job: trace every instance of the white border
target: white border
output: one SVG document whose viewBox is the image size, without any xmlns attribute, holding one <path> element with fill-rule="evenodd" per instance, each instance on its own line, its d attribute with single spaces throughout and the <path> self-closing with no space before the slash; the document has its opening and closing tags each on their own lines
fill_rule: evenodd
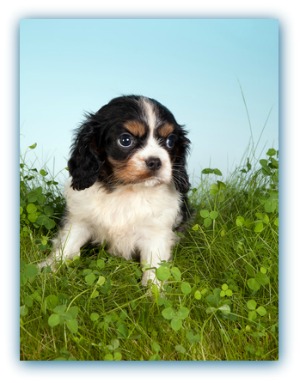
<svg viewBox="0 0 300 383">
<path fill-rule="evenodd" d="M 20 1 L 9 1 L 1 8 L 0 25 L 1 57 L 0 85 L 1 93 L 1 138 L 0 142 L 1 168 L 1 196 L 2 230 L 1 241 L 5 242 L 2 247 L 0 332 L 1 346 L 1 375 L 10 381 L 40 382 L 61 381 L 69 378 L 74 382 L 86 381 L 92 375 L 99 379 L 108 378 L 111 382 L 115 378 L 135 382 L 150 377 L 160 381 L 166 379 L 178 382 L 182 380 L 212 382 L 269 382 L 296 381 L 299 376 L 299 369 L 297 365 L 299 357 L 299 296 L 300 290 L 297 285 L 299 269 L 298 231 L 299 203 L 297 154 L 299 158 L 299 133 L 300 127 L 298 113 L 300 96 L 295 92 L 299 86 L 299 49 L 300 25 L 297 4 L 294 0 L 278 1 L 274 0 L 230 1 L 221 1 L 197 2 L 192 0 L 164 2 L 153 0 L 149 4 L 139 1 L 109 1 L 106 6 L 101 2 L 86 0 L 79 4 L 75 1 L 50 0 L 44 1 Z M 270 17 L 279 19 L 281 32 L 281 138 L 280 142 L 281 160 L 281 291 L 280 299 L 281 309 L 281 350 L 279 362 L 261 363 L 226 362 L 153 364 L 147 366 L 136 363 L 120 365 L 105 365 L 96 362 L 87 364 L 28 363 L 18 361 L 17 302 L 16 259 L 18 255 L 17 233 L 18 203 L 17 177 L 18 149 L 18 26 L 20 19 L 27 17 L 69 17 L 73 18 L 98 17 L 175 17 L 179 18 L 198 17 L 214 18 L 219 17 Z"/>
</svg>

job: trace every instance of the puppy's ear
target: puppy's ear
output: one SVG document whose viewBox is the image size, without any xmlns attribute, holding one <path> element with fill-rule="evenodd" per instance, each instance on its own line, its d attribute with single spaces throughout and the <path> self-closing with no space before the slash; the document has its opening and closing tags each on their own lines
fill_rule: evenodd
<svg viewBox="0 0 300 383">
<path fill-rule="evenodd" d="M 190 145 L 190 140 L 186 136 L 186 132 L 180 125 L 180 132 L 178 145 L 176 145 L 177 151 L 175 156 L 175 160 L 173 166 L 173 173 L 174 183 L 176 188 L 180 193 L 184 195 L 188 192 L 190 188 L 190 184 L 188 174 L 186 168 L 186 158 L 188 154 Z"/>
<path fill-rule="evenodd" d="M 190 187 L 190 184 L 188 175 L 184 164 L 181 164 L 177 163 L 176 166 L 173 171 L 174 177 L 174 183 L 176 188 L 180 193 L 185 195 L 189 191 Z"/>
<path fill-rule="evenodd" d="M 87 120 L 78 130 L 72 146 L 71 156 L 68 162 L 69 171 L 72 178 L 72 188 L 78 190 L 82 190 L 91 186 L 97 181 L 102 163 L 100 153 L 99 151 L 102 131 L 101 128 L 94 118 L 93 114 L 89 115 Z"/>
</svg>

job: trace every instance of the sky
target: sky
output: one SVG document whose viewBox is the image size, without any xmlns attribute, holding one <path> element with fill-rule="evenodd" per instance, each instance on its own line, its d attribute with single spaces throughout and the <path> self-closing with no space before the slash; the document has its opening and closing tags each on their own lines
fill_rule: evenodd
<svg viewBox="0 0 300 383">
<path fill-rule="evenodd" d="M 170 109 L 179 123 L 185 125 L 192 143 L 188 164 L 193 183 L 197 183 L 202 169 L 208 167 L 219 168 L 226 177 L 239 165 L 250 141 L 251 133 L 255 144 L 260 139 L 257 151 L 257 158 L 270 147 L 278 149 L 279 75 L 279 26 L 276 18 L 257 19 L 24 19 L 20 21 L 20 151 L 30 159 L 37 156 L 39 166 L 47 165 L 54 175 L 58 173 L 66 166 L 74 131 L 83 121 L 85 112 L 95 112 L 113 98 L 125 94 L 139 94 L 155 98 Z M 26 148 L 36 142 L 38 147 L 32 152 Z"/>
</svg>

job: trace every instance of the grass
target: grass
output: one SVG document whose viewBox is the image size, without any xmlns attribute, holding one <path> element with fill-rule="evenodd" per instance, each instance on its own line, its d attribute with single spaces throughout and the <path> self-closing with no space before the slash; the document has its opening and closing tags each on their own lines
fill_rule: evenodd
<svg viewBox="0 0 300 383">
<path fill-rule="evenodd" d="M 25 360 L 130 360 L 140 361 L 159 360 L 278 360 L 278 152 L 270 148 L 263 159 L 255 163 L 249 159 L 224 182 L 220 169 L 203 169 L 199 186 L 190 191 L 190 202 L 194 210 L 194 218 L 175 249 L 172 263 L 163 263 L 157 271 L 157 277 L 164 282 L 165 290 L 161 295 L 155 285 L 149 289 L 142 287 L 140 282 L 142 271 L 138 263 L 126 261 L 107 254 L 103 248 L 85 248 L 82 257 L 60 267 L 55 274 L 46 269 L 39 271 L 35 264 L 47 256 L 51 250 L 51 239 L 54 235 L 64 208 L 64 202 L 58 185 L 45 169 L 38 170 L 21 162 L 21 186 L 20 237 L 21 241 L 20 318 L 20 359 Z"/>
</svg>

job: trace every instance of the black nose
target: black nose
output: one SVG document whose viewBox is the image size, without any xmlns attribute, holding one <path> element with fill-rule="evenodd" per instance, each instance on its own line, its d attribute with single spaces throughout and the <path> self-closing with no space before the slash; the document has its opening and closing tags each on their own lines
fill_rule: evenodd
<svg viewBox="0 0 300 383">
<path fill-rule="evenodd" d="M 162 164 L 160 158 L 154 157 L 149 157 L 146 161 L 145 159 L 146 166 L 147 166 L 149 170 L 154 171 L 158 170 L 160 169 Z"/>
</svg>

